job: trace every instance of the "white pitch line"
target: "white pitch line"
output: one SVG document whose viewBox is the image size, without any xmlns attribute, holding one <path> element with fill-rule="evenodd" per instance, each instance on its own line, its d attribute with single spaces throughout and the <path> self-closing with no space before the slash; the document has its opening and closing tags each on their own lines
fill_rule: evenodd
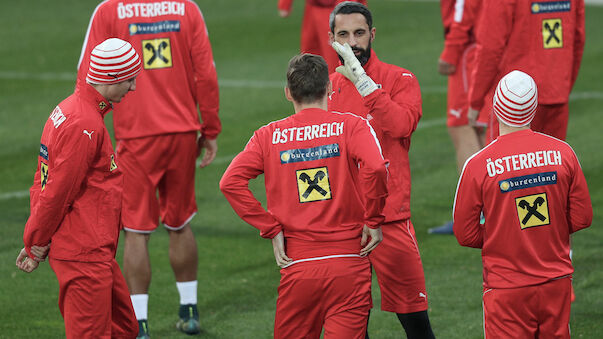
<svg viewBox="0 0 603 339">
<path fill-rule="evenodd" d="M 445 125 L 446 121 L 445 117 L 440 119 L 434 119 L 421 121 L 418 125 L 417 130 L 439 126 Z M 0 194 L 0 201 L 4 200 L 26 198 L 24 197 L 29 197 L 29 191 L 17 191 L 13 192 L 4 193 Z M 217 156 L 212 163 L 218 165 L 228 164 L 234 159 L 235 155 Z M 196 163 L 198 167 L 201 161 L 200 159 L 199 159 Z"/>
<path fill-rule="evenodd" d="M 262 81 L 240 80 L 221 80 L 221 85 L 228 87 L 275 88 L 281 88 L 283 84 L 277 81 Z M 570 95 L 570 101 L 597 99 L 603 101 L 603 92 L 595 91 L 587 91 L 583 92 L 575 92 Z M 418 130 L 434 127 L 446 125 L 446 118 L 419 121 Z M 4 193 L 0 193 L 0 200 L 18 199 L 28 197 L 30 191 L 19 191 Z M 0 72 L 0 79 L 5 79 L 5 76 L 10 75 L 14 79 L 32 79 L 24 73 L 12 72 Z M 227 155 L 225 156 L 218 156 L 213 162 L 213 164 L 223 165 L 231 162 L 235 155 Z M 57 75 L 66 77 L 68 73 L 54 73 L 38 74 L 36 79 L 41 79 L 45 80 L 52 79 L 56 79 Z M 431 87 L 427 86 L 421 89 L 423 93 L 446 93 L 446 87 Z M 197 167 L 200 163 L 200 160 L 197 160 Z"/>
<path fill-rule="evenodd" d="M 27 190 L 23 191 L 19 191 L 4 193 L 0 194 L 0 200 L 7 200 L 15 198 L 17 199 L 27 197 L 29 197 L 29 191 Z"/>
<path fill-rule="evenodd" d="M 75 81 L 75 74 L 67 72 L 49 73 L 36 73 L 9 71 L 0 71 L 0 79 L 5 80 L 56 80 Z M 285 81 L 267 80 L 226 79 L 219 79 L 219 83 L 220 87 L 229 88 L 248 88 L 271 89 L 282 89 L 285 85 Z M 575 100 L 603 99 L 603 92 L 599 91 L 586 91 L 582 92 L 575 92 L 570 95 L 570 101 Z M 421 86 L 421 92 L 425 94 L 441 94 L 446 93 L 448 87 L 442 86 Z"/>
</svg>

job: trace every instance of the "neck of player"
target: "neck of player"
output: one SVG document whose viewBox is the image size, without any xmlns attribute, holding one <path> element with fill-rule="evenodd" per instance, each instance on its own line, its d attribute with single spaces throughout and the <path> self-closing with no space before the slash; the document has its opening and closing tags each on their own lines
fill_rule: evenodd
<svg viewBox="0 0 603 339">
<path fill-rule="evenodd" d="M 499 135 L 504 135 L 523 130 L 530 129 L 530 125 L 529 124 L 524 126 L 518 127 L 513 127 L 505 124 L 499 120 Z"/>
</svg>

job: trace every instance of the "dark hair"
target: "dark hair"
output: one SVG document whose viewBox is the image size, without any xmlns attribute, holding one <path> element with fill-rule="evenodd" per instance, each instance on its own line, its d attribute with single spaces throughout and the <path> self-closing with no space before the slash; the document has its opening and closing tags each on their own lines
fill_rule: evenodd
<svg viewBox="0 0 603 339">
<path fill-rule="evenodd" d="M 358 13 L 362 14 L 365 18 L 368 25 L 369 29 L 372 29 L 373 22 L 371 13 L 366 6 L 360 3 L 351 1 L 344 1 L 346 2 L 339 3 L 330 14 L 329 23 L 331 32 L 334 33 L 335 23 L 335 19 L 336 15 L 341 14 L 349 14 Z"/>
<path fill-rule="evenodd" d="M 328 67 L 325 61 L 321 56 L 310 54 L 301 54 L 293 57 L 289 62 L 287 73 L 287 86 L 293 98 L 296 102 L 305 104 L 317 102 L 326 95 L 327 87 L 329 82 Z"/>
</svg>

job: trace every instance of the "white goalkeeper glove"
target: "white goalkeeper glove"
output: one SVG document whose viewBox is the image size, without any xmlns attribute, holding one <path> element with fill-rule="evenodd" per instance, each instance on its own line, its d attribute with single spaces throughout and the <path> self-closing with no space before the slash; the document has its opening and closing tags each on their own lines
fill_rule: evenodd
<svg viewBox="0 0 603 339">
<path fill-rule="evenodd" d="M 366 73 L 348 43 L 342 45 L 336 41 L 331 45 L 335 50 L 344 60 L 344 65 L 337 67 L 336 71 L 340 73 L 354 83 L 359 93 L 364 97 L 378 89 L 377 85 Z"/>
</svg>

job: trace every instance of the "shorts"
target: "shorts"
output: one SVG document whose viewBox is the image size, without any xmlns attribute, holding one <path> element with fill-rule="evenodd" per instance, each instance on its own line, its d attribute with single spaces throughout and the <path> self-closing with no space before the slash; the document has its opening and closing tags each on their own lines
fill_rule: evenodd
<svg viewBox="0 0 603 339">
<path fill-rule="evenodd" d="M 447 127 L 467 126 L 468 122 L 468 93 L 471 75 L 474 67 L 476 44 L 471 44 L 464 50 L 457 69 L 455 73 L 448 76 L 447 107 Z M 486 126 L 488 121 L 488 110 L 481 109 L 477 121 L 478 126 Z"/>
<path fill-rule="evenodd" d="M 560 104 L 538 104 L 537 111 L 531 124 L 531 130 L 549 135 L 561 140 L 565 140 L 566 136 L 569 116 L 569 108 L 568 103 L 564 103 Z M 499 136 L 498 121 L 495 114 L 492 111 L 487 134 L 487 140 L 488 144 Z"/>
<path fill-rule="evenodd" d="M 410 219 L 406 219 L 382 224 L 383 241 L 373 250 L 369 256 L 370 261 L 376 273 L 381 292 L 381 310 L 403 314 L 428 310 L 428 304 L 424 273 L 414 229 Z"/>
<path fill-rule="evenodd" d="M 117 146 L 117 158 L 124 177 L 124 183 L 122 213 L 122 223 L 125 230 L 138 233 L 151 233 L 156 229 L 160 218 L 165 227 L 171 230 L 178 230 L 188 224 L 197 211 L 195 196 L 195 173 L 197 153 L 197 132 L 168 134 L 141 138 L 119 140 Z"/>
<path fill-rule="evenodd" d="M 298 263 L 281 270 L 281 277 L 278 293 L 275 321 L 274 338 L 319 338 L 324 327 L 324 339 L 364 339 L 366 331 L 369 311 L 372 306 L 371 297 L 371 277 L 369 261 L 365 258 L 334 258 L 322 260 Z"/>
<path fill-rule="evenodd" d="M 571 277 L 564 277 L 539 285 L 507 289 L 484 289 L 483 298 L 484 325 L 485 339 L 500 338 L 514 338 L 518 339 L 531 338 L 570 338 L 569 324 L 571 303 Z"/>
<path fill-rule="evenodd" d="M 58 260 L 50 258 L 49 262 L 57 277 L 59 284 L 59 308 L 64 319 L 65 325 L 66 338 L 135 338 L 138 332 L 138 325 L 131 302 L 128 288 L 125 280 L 117 263 L 114 259 L 108 262 L 79 262 Z"/>
</svg>

